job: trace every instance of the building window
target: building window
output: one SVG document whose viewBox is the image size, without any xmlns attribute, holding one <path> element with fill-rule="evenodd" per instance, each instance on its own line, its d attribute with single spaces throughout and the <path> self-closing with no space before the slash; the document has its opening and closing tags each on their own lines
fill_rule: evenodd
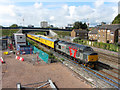
<svg viewBox="0 0 120 90">
<path fill-rule="evenodd" d="M 111 35 L 114 35 L 113 31 L 112 33 L 111 31 Z"/>
<path fill-rule="evenodd" d="M 104 29 L 103 32 L 105 31 Z"/>
<path fill-rule="evenodd" d="M 110 30 L 107 30 L 107 32 L 110 32 Z"/>
<path fill-rule="evenodd" d="M 100 28 L 98 31 L 100 32 Z"/>
<path fill-rule="evenodd" d="M 113 41 L 112 39 L 111 42 Z"/>
<path fill-rule="evenodd" d="M 100 38 L 100 35 L 99 36 Z"/>
<path fill-rule="evenodd" d="M 97 36 L 97 35 L 96 34 L 96 36 Z"/>
<path fill-rule="evenodd" d="M 104 35 L 103 36 L 104 38 Z"/>
</svg>

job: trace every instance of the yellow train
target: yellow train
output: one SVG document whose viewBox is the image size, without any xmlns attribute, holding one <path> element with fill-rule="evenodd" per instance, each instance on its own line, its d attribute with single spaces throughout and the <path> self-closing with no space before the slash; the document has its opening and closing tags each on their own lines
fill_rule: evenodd
<svg viewBox="0 0 120 90">
<path fill-rule="evenodd" d="M 56 44 L 54 44 L 56 40 L 57 39 L 51 39 L 47 37 L 44 36 L 31 34 L 27 34 L 27 38 L 28 37 L 39 42 L 52 48 L 56 47 L 54 45 Z"/>
</svg>

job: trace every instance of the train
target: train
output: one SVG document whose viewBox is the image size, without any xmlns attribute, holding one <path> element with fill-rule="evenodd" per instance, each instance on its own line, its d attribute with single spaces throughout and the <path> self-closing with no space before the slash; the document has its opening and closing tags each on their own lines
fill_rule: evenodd
<svg viewBox="0 0 120 90">
<path fill-rule="evenodd" d="M 53 39 L 45 37 L 38 35 L 31 34 L 27 34 L 27 37 L 44 45 L 52 49 L 57 52 L 61 53 L 61 54 L 66 56 L 70 58 L 78 63 L 81 63 L 86 66 L 92 68 L 96 67 L 98 62 L 98 53 L 95 52 L 91 47 L 83 45 L 78 44 L 65 41 L 62 41 L 57 39 Z"/>
</svg>

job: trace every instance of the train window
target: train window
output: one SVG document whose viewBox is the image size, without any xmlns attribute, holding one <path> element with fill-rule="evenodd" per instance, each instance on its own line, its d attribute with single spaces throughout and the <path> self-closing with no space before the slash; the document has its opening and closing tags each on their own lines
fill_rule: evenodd
<svg viewBox="0 0 120 90">
<path fill-rule="evenodd" d="M 86 51 L 92 51 L 94 50 L 90 47 L 87 47 L 83 50 Z"/>
<path fill-rule="evenodd" d="M 61 47 L 62 46 L 58 45 L 58 48 L 61 49 Z"/>
</svg>

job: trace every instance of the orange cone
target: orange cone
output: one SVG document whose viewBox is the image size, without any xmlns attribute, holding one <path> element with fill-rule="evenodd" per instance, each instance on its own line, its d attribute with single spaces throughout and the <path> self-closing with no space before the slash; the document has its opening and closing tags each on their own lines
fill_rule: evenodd
<svg viewBox="0 0 120 90">
<path fill-rule="evenodd" d="M 21 56 L 19 60 L 24 61 L 24 58 L 22 57 Z"/>
<path fill-rule="evenodd" d="M 5 62 L 2 57 L 0 59 L 1 63 L 5 63 Z"/>
<path fill-rule="evenodd" d="M 15 58 L 19 60 L 21 58 L 19 56 L 15 56 L 17 57 Z"/>
</svg>

